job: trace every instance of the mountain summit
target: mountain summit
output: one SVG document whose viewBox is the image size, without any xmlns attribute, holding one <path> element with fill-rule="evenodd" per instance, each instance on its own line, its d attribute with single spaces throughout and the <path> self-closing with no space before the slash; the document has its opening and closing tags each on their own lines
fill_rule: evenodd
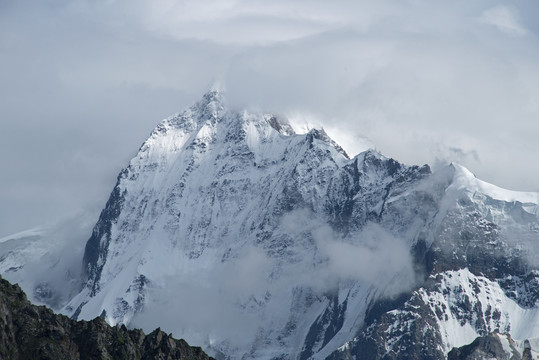
<svg viewBox="0 0 539 360">
<path fill-rule="evenodd" d="M 518 341 L 539 337 L 539 322 L 535 321 L 539 296 L 539 263 L 534 255 L 539 241 L 538 194 L 511 192 L 480 181 L 463 167 L 453 163 L 433 173 L 428 166 L 406 166 L 371 149 L 352 158 L 322 130 L 312 130 L 306 134 L 296 134 L 286 119 L 268 113 L 228 110 L 222 91 L 212 90 L 192 107 L 161 122 L 120 175 L 86 246 L 83 259 L 86 276 L 83 288 L 61 311 L 77 319 L 89 319 L 100 315 L 110 324 L 124 324 L 151 329 L 157 326 L 204 348 L 219 359 L 444 359 L 452 348 L 469 344 L 478 337 L 506 333 Z"/>
<path fill-rule="evenodd" d="M 360 324 L 356 316 L 344 317 L 347 306 L 360 314 L 366 299 L 376 298 L 378 292 L 393 294 L 413 282 L 412 263 L 407 253 L 413 239 L 396 237 L 379 224 L 388 194 L 401 193 L 430 173 L 429 167 L 407 167 L 370 150 L 352 159 L 322 130 L 312 130 L 306 134 L 296 135 L 287 121 L 274 115 L 227 110 L 221 91 L 210 91 L 196 104 L 182 113 L 161 122 L 118 178 L 117 183 L 86 246 L 84 260 L 88 275 L 86 286 L 65 308 L 66 312 L 84 320 L 101 314 L 110 324 L 133 323 L 144 325 L 148 318 L 168 320 L 176 312 L 181 319 L 185 312 L 176 308 L 186 306 L 190 313 L 210 313 L 227 328 L 234 328 L 239 339 L 230 336 L 230 330 L 204 329 L 200 335 L 214 339 L 192 339 L 211 343 L 212 348 L 229 356 L 276 357 L 285 354 L 314 354 L 335 338 L 331 350 L 341 345 Z M 339 264 L 339 253 L 349 247 L 358 254 L 363 248 L 375 256 L 382 256 L 386 250 L 375 242 L 406 252 L 401 256 L 389 255 L 396 263 L 384 267 L 380 274 L 363 274 L 352 264 Z M 304 346 L 298 338 L 306 337 L 310 326 L 319 326 L 326 339 Z M 336 319 L 317 319 L 321 313 L 343 311 Z M 405 277 L 400 283 L 392 283 L 401 269 Z M 223 321 L 223 312 L 235 316 Z M 362 240 L 364 230 L 371 239 Z M 169 331 L 182 332 L 172 325 Z M 269 346 L 257 346 L 261 341 Z"/>
</svg>

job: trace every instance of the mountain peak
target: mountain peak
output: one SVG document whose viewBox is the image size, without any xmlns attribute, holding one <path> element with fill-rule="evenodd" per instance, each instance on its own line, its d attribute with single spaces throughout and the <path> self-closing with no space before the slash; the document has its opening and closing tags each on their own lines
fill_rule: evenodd
<svg viewBox="0 0 539 360">
<path fill-rule="evenodd" d="M 472 172 L 465 167 L 457 163 L 453 162 L 448 166 L 454 171 L 454 173 L 451 187 L 455 189 L 481 193 L 494 199 L 509 202 L 513 202 L 517 201 L 526 204 L 539 204 L 539 193 L 533 192 L 527 192 L 508 190 L 478 179 Z"/>
<path fill-rule="evenodd" d="M 223 116 L 226 111 L 225 100 L 224 96 L 223 91 L 216 89 L 211 88 L 206 94 L 204 94 L 201 100 L 195 104 L 195 108 L 202 113 L 200 114 L 209 118 L 217 119 Z"/>
<path fill-rule="evenodd" d="M 329 144 L 335 148 L 338 152 L 342 154 L 345 158 L 350 159 L 348 155 L 344 149 L 337 143 L 332 139 L 329 136 L 323 128 L 319 128 L 321 129 L 311 129 L 307 135 L 311 142 L 313 138 L 314 139 L 317 139 L 325 142 Z"/>
</svg>

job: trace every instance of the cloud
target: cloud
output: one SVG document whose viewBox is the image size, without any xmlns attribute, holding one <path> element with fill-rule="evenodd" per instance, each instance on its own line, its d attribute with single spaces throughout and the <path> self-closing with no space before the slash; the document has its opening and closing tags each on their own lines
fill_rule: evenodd
<svg viewBox="0 0 539 360">
<path fill-rule="evenodd" d="M 2 254 L 2 276 L 11 282 L 19 284 L 32 302 L 49 306 L 55 309 L 59 309 L 76 294 L 80 291 L 83 269 L 82 262 L 84 246 L 91 233 L 93 225 L 96 219 L 86 213 L 80 213 L 65 221 L 35 229 L 28 233 L 18 234 L 11 238 L 3 238 L 0 242 L 0 254 Z"/>
<path fill-rule="evenodd" d="M 262 1 L 82 0 L 0 1 L 0 164 L 0 236 L 40 225 L 85 209 L 97 220 L 118 174 L 159 121 L 197 101 L 217 77 L 225 82 L 231 107 L 251 106 L 291 116 L 296 123 L 321 125 L 353 155 L 369 146 L 407 164 L 435 163 L 438 159 L 461 162 L 480 178 L 511 189 L 539 191 L 536 160 L 539 156 L 539 56 L 537 14 L 538 2 L 524 0 L 496 6 L 491 0 L 442 2 L 420 1 Z M 272 273 L 276 261 L 259 248 L 249 248 L 232 261 L 196 278 L 175 278 L 173 288 L 151 290 L 148 306 L 161 308 L 166 304 L 176 316 L 161 312 L 154 318 L 141 316 L 134 323 L 149 328 L 182 328 L 187 338 L 199 337 L 199 345 L 231 335 L 247 343 L 257 335 L 256 320 L 265 317 L 279 321 L 288 316 L 282 310 L 291 305 L 283 302 L 292 282 L 318 293 L 332 290 L 338 281 L 386 282 L 389 296 L 401 289 L 390 284 L 410 285 L 413 279 L 406 241 L 372 224 L 352 238 L 344 239 L 332 230 L 312 222 L 309 212 L 293 214 L 282 222 L 297 238 L 296 260 L 281 273 Z M 71 238 L 68 231 L 61 236 L 74 247 L 64 268 L 71 268 L 81 256 L 84 240 Z M 301 259 L 301 246 L 315 246 L 317 257 Z M 267 289 L 275 296 L 266 298 Z M 209 339 L 196 334 L 211 334 Z"/>
<path fill-rule="evenodd" d="M 410 250 L 410 239 L 400 238 L 392 234 L 376 223 L 368 223 L 360 231 L 349 236 L 345 237 L 335 231 L 310 211 L 306 209 L 298 209 L 286 214 L 281 220 L 281 231 L 294 239 L 291 243 L 301 248 L 305 246 L 305 239 L 310 239 L 315 248 L 311 251 L 316 254 L 315 259 L 305 259 L 300 255 L 301 260 L 284 273 L 287 279 L 282 283 L 295 283 L 310 287 L 321 293 L 332 290 L 341 282 L 354 281 L 383 288 L 386 296 L 392 296 L 409 289 L 415 284 L 415 277 Z"/>
<path fill-rule="evenodd" d="M 478 167 L 481 163 L 478 153 L 475 149 L 475 145 L 471 144 L 470 149 L 466 149 L 458 147 L 446 146 L 441 145 L 433 149 L 433 153 L 437 156 L 435 160 L 432 164 L 432 168 L 436 170 L 446 166 L 452 162 L 460 164 L 468 164 L 469 167 L 472 168 Z"/>
<path fill-rule="evenodd" d="M 364 138 L 384 154 L 409 164 L 433 163 L 442 149 L 456 148 L 475 153 L 481 161 L 466 156 L 464 163 L 480 178 L 507 188 L 538 191 L 536 180 L 539 170 L 529 164 L 538 156 L 539 76 L 536 15 L 538 6 L 534 1 L 521 1 L 506 5 L 493 5 L 491 1 L 433 3 L 426 1 L 311 1 L 245 1 L 201 2 L 125 0 L 57 1 L 2 2 L 0 14 L 0 110 L 0 160 L 6 169 L 0 176 L 0 236 L 58 219 L 82 208 L 93 208 L 97 215 L 114 185 L 115 178 L 161 118 L 181 110 L 198 99 L 217 77 L 225 80 L 232 106 L 253 106 L 287 115 L 307 114 L 325 127 L 331 136 L 333 128 L 351 155 L 365 148 Z M 500 36 L 500 30 L 517 35 L 525 31 L 525 36 Z M 459 154 L 446 152 L 449 161 Z"/>
<path fill-rule="evenodd" d="M 352 240 L 344 241 L 328 235 L 319 233 L 316 235 L 318 247 L 322 255 L 327 257 L 328 265 L 327 271 L 330 275 L 342 280 L 353 280 L 382 287 L 385 295 L 390 296 L 395 295 L 412 288 L 415 278 L 409 244 L 403 239 L 399 239 L 375 223 L 370 223 Z"/>
<path fill-rule="evenodd" d="M 502 32 L 513 35 L 525 35 L 527 32 L 519 22 L 518 17 L 514 10 L 502 5 L 498 5 L 487 10 L 485 10 L 479 19 L 483 23 L 494 26 Z"/>
<path fill-rule="evenodd" d="M 335 292 L 341 284 L 359 283 L 363 287 L 378 288 L 380 296 L 393 296 L 414 286 L 415 277 L 408 242 L 391 234 L 376 224 L 368 224 L 362 231 L 344 239 L 309 210 L 299 209 L 286 214 L 272 236 L 288 244 L 286 250 L 288 256 L 274 257 L 264 250 L 263 245 L 246 247 L 223 262 L 217 263 L 193 275 L 178 274 L 165 280 L 166 288 L 154 286 L 149 289 L 144 310 L 133 318 L 130 326 L 152 329 L 158 326 L 178 337 L 186 338 L 191 343 L 201 345 L 227 346 L 231 349 L 240 348 L 271 335 L 264 334 L 264 328 L 283 328 L 294 319 L 292 304 L 297 303 L 323 304 L 326 295 Z M 301 297 L 306 295 L 310 300 Z"/>
<path fill-rule="evenodd" d="M 164 288 L 154 287 L 149 289 L 143 311 L 135 315 L 129 325 L 149 330 L 159 327 L 173 333 L 177 337 L 187 338 L 192 344 L 214 344 L 224 340 L 229 341 L 235 346 L 242 347 L 253 342 L 261 325 L 261 318 L 268 317 L 272 310 L 267 308 L 266 292 L 273 291 L 276 298 L 281 294 L 275 293 L 277 289 L 268 282 L 269 259 L 257 249 L 251 248 L 239 257 L 227 263 L 219 264 L 208 272 L 199 271 L 196 278 L 177 275 L 163 280 L 168 285 Z M 275 315 L 276 319 L 287 315 L 284 308 L 281 316 Z"/>
</svg>

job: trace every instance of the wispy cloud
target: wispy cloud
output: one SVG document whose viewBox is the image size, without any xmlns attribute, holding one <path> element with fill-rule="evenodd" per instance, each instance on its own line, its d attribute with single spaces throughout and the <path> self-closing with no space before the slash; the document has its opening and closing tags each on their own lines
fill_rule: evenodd
<svg viewBox="0 0 539 360">
<path fill-rule="evenodd" d="M 290 256 L 276 257 L 267 254 L 263 246 L 248 246 L 221 263 L 214 264 L 209 271 L 202 270 L 188 275 L 177 274 L 173 279 L 165 279 L 166 288 L 155 286 L 149 289 L 144 311 L 136 315 L 130 325 L 150 329 L 160 326 L 167 331 L 173 331 L 176 336 L 187 338 L 192 343 L 202 345 L 215 344 L 225 341 L 232 349 L 250 344 L 259 336 L 265 336 L 261 331 L 264 324 L 272 323 L 273 328 L 282 329 L 295 316 L 290 302 L 309 302 L 314 306 L 322 306 L 327 296 L 337 290 L 340 283 L 357 283 L 363 288 L 376 288 L 379 296 L 390 297 L 413 288 L 416 279 L 413 268 L 408 239 L 399 238 L 375 223 L 367 224 L 363 230 L 345 238 L 334 231 L 315 214 L 306 209 L 299 209 L 284 215 L 279 226 L 271 236 L 278 238 L 288 239 L 286 251 Z"/>
<path fill-rule="evenodd" d="M 527 32 L 521 24 L 520 24 L 517 13 L 514 10 L 502 5 L 498 5 L 483 12 L 479 19 L 483 23 L 494 26 L 502 32 L 514 35 L 525 35 Z"/>
</svg>

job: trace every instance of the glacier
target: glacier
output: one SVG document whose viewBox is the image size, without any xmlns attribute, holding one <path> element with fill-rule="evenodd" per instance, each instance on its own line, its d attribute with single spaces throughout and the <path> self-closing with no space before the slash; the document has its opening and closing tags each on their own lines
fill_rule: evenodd
<svg viewBox="0 0 539 360">
<path fill-rule="evenodd" d="M 222 91 L 212 90 L 190 108 L 160 122 L 121 174 L 78 260 L 82 265 L 83 275 L 70 280 L 78 290 L 65 291 L 56 304 L 60 311 L 79 320 L 104 316 L 108 323 L 148 329 L 159 327 L 204 348 L 217 359 L 437 359 L 445 357 L 449 351 L 491 333 L 507 333 L 518 342 L 539 337 L 539 328 L 536 324 L 539 294 L 539 223 L 538 214 L 539 194 L 508 191 L 482 181 L 461 165 L 451 163 L 433 172 L 429 166 L 407 166 L 370 149 L 351 157 L 320 128 L 298 135 L 285 118 L 264 112 L 229 109 Z M 30 275 L 21 271 L 30 258 L 18 256 L 29 247 L 16 239 L 31 237 L 31 233 L 6 239 L 21 246 L 8 257 L 0 257 L 0 270 L 27 279 Z M 36 288 L 36 282 L 28 280 L 26 286 Z M 35 254 L 32 261 L 38 261 L 43 254 Z"/>
</svg>

